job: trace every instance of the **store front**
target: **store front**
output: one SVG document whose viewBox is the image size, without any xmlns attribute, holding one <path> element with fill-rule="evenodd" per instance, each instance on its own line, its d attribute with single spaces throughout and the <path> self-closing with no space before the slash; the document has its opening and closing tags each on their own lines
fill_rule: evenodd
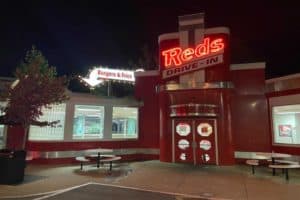
<svg viewBox="0 0 300 200">
<path fill-rule="evenodd" d="M 300 87 L 299 76 L 275 79 L 265 81 L 265 63 L 230 64 L 229 28 L 224 27 L 204 28 L 204 19 L 202 14 L 179 17 L 179 32 L 162 34 L 158 37 L 159 51 L 159 70 L 140 72 L 133 72 L 105 69 L 94 69 L 84 81 L 94 87 L 98 84 L 111 78 L 118 80 L 134 81 L 134 98 L 105 98 L 89 94 L 69 93 L 70 100 L 62 104 L 53 106 L 51 110 L 45 110 L 41 120 L 60 120 L 60 124 L 55 127 L 30 127 L 29 138 L 27 145 L 28 151 L 33 153 L 38 161 L 53 162 L 57 161 L 64 162 L 70 161 L 79 152 L 86 149 L 105 148 L 113 149 L 115 154 L 122 155 L 122 159 L 132 159 L 136 160 L 157 159 L 164 162 L 187 163 L 198 165 L 233 165 L 237 159 L 250 157 L 252 153 L 274 151 L 296 155 L 300 153 Z M 0 139 L 9 148 L 16 148 L 21 129 L 0 127 Z M 4 130 L 7 129 L 7 138 Z"/>
</svg>

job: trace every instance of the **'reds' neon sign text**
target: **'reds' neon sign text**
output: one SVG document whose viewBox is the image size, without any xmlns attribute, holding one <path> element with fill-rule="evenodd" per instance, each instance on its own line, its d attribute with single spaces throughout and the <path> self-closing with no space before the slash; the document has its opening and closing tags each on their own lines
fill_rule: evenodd
<svg viewBox="0 0 300 200">
<path fill-rule="evenodd" d="M 193 60 L 197 58 L 201 58 L 209 55 L 212 54 L 223 51 L 225 46 L 224 42 L 222 38 L 219 38 L 212 40 L 209 38 L 205 38 L 203 42 L 199 44 L 194 48 L 189 48 L 183 49 L 179 47 L 173 48 L 163 51 L 162 50 L 162 55 L 164 58 L 164 65 L 166 68 L 176 65 L 174 66 L 178 66 L 184 63 Z"/>
</svg>

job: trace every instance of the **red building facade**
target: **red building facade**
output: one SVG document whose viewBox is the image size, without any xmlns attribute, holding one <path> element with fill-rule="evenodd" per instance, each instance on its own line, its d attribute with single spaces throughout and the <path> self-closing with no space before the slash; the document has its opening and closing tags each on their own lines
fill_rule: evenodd
<svg viewBox="0 0 300 200">
<path fill-rule="evenodd" d="M 124 159 L 133 159 L 137 160 L 150 159 L 158 159 L 164 162 L 189 163 L 197 165 L 232 165 L 240 158 L 246 158 L 257 152 L 266 152 L 275 151 L 297 155 L 299 151 L 300 139 L 296 134 L 297 127 L 298 111 L 291 116 L 281 116 L 290 113 L 291 108 L 283 107 L 291 104 L 300 105 L 299 95 L 300 82 L 297 77 L 289 77 L 285 79 L 277 79 L 265 81 L 265 63 L 230 64 L 230 30 L 225 27 L 206 28 L 202 27 L 203 20 L 200 15 L 180 18 L 179 31 L 160 35 L 158 39 L 159 51 L 159 69 L 157 70 L 135 73 L 135 100 L 121 99 L 113 99 L 102 100 L 91 95 L 73 94 L 66 106 L 66 119 L 63 139 L 59 141 L 28 141 L 27 149 L 37 156 L 38 161 L 66 161 L 75 156 L 75 152 L 101 147 L 113 149 L 115 154 L 122 155 Z M 138 109 L 138 137 L 120 140 L 112 138 L 89 140 L 74 140 L 69 133 L 73 131 L 74 106 L 83 104 L 104 106 L 108 116 L 103 120 L 107 123 L 104 129 L 104 136 L 111 127 L 112 111 L 114 107 L 132 107 Z M 16 146 L 19 131 L 8 129 L 7 146 L 12 147 Z M 52 155 L 64 155 L 59 158 Z M 294 132 L 286 132 L 291 128 Z"/>
</svg>

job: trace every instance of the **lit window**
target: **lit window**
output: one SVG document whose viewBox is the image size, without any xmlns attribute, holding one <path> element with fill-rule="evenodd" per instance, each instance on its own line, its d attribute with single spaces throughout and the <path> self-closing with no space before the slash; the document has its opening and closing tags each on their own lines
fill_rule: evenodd
<svg viewBox="0 0 300 200">
<path fill-rule="evenodd" d="M 103 138 L 104 120 L 104 107 L 102 106 L 86 105 L 75 105 L 74 117 L 73 122 L 73 139 L 96 139 Z"/>
<path fill-rule="evenodd" d="M 62 140 L 64 139 L 64 135 L 65 117 L 66 104 L 61 104 L 57 105 L 51 105 L 51 109 L 42 108 L 42 111 L 43 115 L 39 117 L 38 121 L 46 121 L 50 122 L 59 120 L 59 123 L 54 126 L 55 127 L 47 126 L 42 127 L 38 126 L 30 126 L 29 133 L 29 140 L 34 141 L 43 141 L 58 140 Z"/>
<path fill-rule="evenodd" d="M 137 108 L 127 107 L 113 107 L 113 111 L 112 116 L 113 116 L 112 123 L 112 137 L 113 139 L 126 138 L 130 139 L 131 138 L 138 138 L 137 127 L 137 122 L 138 110 Z"/>
<path fill-rule="evenodd" d="M 295 104 L 297 105 L 292 105 L 278 106 L 272 107 L 273 129 L 273 139 L 274 143 L 279 144 L 300 144 L 300 104 Z"/>
<path fill-rule="evenodd" d="M 5 128 L 4 130 L 5 126 L 2 124 L 0 124 L 0 149 L 4 148 L 5 146 L 5 134 L 4 136 Z M 4 106 L 3 107 L 6 105 L 6 102 L 0 102 L 0 107 Z M 0 115 L 3 115 L 4 114 L 0 109 Z"/>
</svg>

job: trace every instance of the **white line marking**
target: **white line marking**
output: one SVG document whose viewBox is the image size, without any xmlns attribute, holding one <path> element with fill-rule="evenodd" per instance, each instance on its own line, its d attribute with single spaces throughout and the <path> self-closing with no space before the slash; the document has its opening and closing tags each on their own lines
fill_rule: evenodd
<svg viewBox="0 0 300 200">
<path fill-rule="evenodd" d="M 67 192 L 75 189 L 89 185 L 96 185 L 113 187 L 118 188 L 129 189 L 141 191 L 156 193 L 171 195 L 179 197 L 192 198 L 205 198 L 211 200 L 228 200 L 230 199 L 216 198 L 198 195 L 194 195 L 178 193 L 168 192 L 154 190 L 138 188 L 126 186 L 116 185 L 107 184 L 94 182 L 88 182 L 83 184 L 59 190 L 58 190 L 42 193 L 33 194 L 29 195 L 17 196 L 1 197 L 0 199 L 7 198 L 22 198 L 36 196 L 43 195 L 47 195 L 45 196 L 39 197 L 32 200 L 41 200 Z"/>
<path fill-rule="evenodd" d="M 216 198 L 204 196 L 194 195 L 178 193 L 168 192 L 154 190 L 138 188 L 126 186 L 115 185 L 100 183 L 95 182 L 91 182 L 88 184 L 100 185 L 114 187 L 126 189 L 130 189 L 134 190 L 150 192 L 157 193 L 172 195 L 177 196 L 181 196 L 191 198 L 205 198 L 211 200 L 228 200 L 230 199 Z"/>
<path fill-rule="evenodd" d="M 75 189 L 91 184 L 91 182 L 89 182 L 87 183 L 75 186 L 60 190 L 58 192 L 52 193 L 52 194 L 37 198 L 33 199 L 34 200 L 40 200 L 45 199 L 50 197 L 55 196 L 59 194 L 61 194 L 71 190 Z"/>
</svg>

